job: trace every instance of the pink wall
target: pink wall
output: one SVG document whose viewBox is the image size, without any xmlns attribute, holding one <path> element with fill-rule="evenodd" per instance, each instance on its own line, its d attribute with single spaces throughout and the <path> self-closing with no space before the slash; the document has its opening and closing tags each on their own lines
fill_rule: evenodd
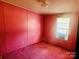
<svg viewBox="0 0 79 59">
<path fill-rule="evenodd" d="M 3 42 L 0 47 L 1 48 L 1 52 L 4 53 L 16 50 L 17 49 L 22 48 L 31 44 L 39 42 L 40 34 L 40 28 L 41 24 L 40 26 L 41 19 L 40 21 L 41 17 L 40 15 L 29 11 L 15 6 L 5 3 L 0 1 L 0 7 L 1 5 L 0 10 L 0 16 L 1 16 L 5 19 L 3 19 L 0 17 L 0 21 L 3 21 L 3 25 L 1 25 L 1 22 L 0 25 L 0 31 L 1 33 L 2 31 L 1 31 L 1 28 L 4 27 L 4 29 L 3 28 L 2 30 L 4 30 L 5 31 L 3 31 L 4 32 L 0 34 L 0 40 L 3 40 L 0 42 Z M 31 25 L 30 26 L 31 30 L 29 30 L 29 28 L 28 24 L 31 24 Z M 2 14 L 1 8 L 2 9 L 4 10 Z M 35 23 L 35 25 L 32 24 L 30 23 Z M 34 22 L 29 22 L 30 20 Z M 1 35 L 2 37 L 4 37 L 5 38 L 1 38 Z M 33 27 L 31 26 L 33 25 Z M 2 35 L 3 34 L 4 35 L 3 36 Z"/>
<path fill-rule="evenodd" d="M 1 52 L 2 42 L 3 44 L 2 39 L 4 39 L 3 35 L 4 27 L 3 20 L 1 19 L 4 19 L 3 14 L 3 7 L 1 1 L 0 4 L 0 54 L 1 56 Z"/>
<path fill-rule="evenodd" d="M 72 28 L 71 33 L 73 33 L 69 35 L 69 39 L 68 41 L 58 40 L 59 39 L 55 38 L 54 33 L 55 32 L 54 29 L 51 33 L 51 28 L 55 28 L 54 27 L 55 23 L 56 25 L 56 20 L 57 16 L 55 15 L 48 15 L 42 16 L 46 18 L 41 18 L 42 14 L 40 17 L 40 15 L 29 11 L 15 6 L 2 2 L 0 2 L 0 17 L 1 15 L 0 19 L 0 23 L 1 21 L 0 26 L 0 46 L 1 50 L 0 50 L 2 53 L 6 53 L 7 51 L 7 53 L 18 49 L 21 48 L 22 48 L 31 44 L 39 42 L 41 32 L 43 32 L 41 36 L 43 36 L 42 39 L 44 39 L 50 43 L 55 44 L 53 45 L 58 45 L 58 46 L 66 48 L 70 50 L 74 51 L 75 47 L 76 35 L 77 25 L 77 21 L 76 19 L 75 22 L 73 17 L 73 21 L 71 25 L 72 25 Z M 42 23 L 41 20 L 42 20 L 44 21 Z M 43 31 L 40 30 L 43 28 Z M 40 28 L 41 26 L 42 24 L 42 28 Z M 42 19 L 46 19 L 44 20 Z M 52 27 L 51 26 L 52 24 Z M 47 32 L 44 32 L 45 31 Z"/>
<path fill-rule="evenodd" d="M 56 38 L 55 31 L 56 31 L 55 27 L 56 29 L 56 18 L 61 16 L 62 18 L 63 16 L 60 15 L 62 14 L 56 15 L 49 15 L 45 16 L 46 21 L 45 22 L 45 31 L 47 39 L 44 40 L 54 45 L 65 48 L 71 51 L 75 51 L 76 38 L 77 28 L 77 21 L 78 23 L 77 14 L 75 13 L 70 13 L 72 14 L 68 14 L 71 19 L 70 29 L 69 36 L 68 40 L 66 42 L 65 40 Z M 64 15 L 63 13 L 62 15 Z"/>
</svg>

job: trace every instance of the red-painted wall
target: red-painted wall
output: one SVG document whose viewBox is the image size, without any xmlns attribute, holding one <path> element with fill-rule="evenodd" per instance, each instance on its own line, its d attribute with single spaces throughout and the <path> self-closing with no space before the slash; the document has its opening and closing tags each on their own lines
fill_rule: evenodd
<svg viewBox="0 0 79 59">
<path fill-rule="evenodd" d="M 54 15 L 45 15 L 45 21 L 46 19 L 45 24 L 45 33 L 46 37 L 45 41 L 46 41 L 52 44 L 57 46 L 62 47 L 71 51 L 75 51 L 76 38 L 77 30 L 77 25 L 78 21 L 77 14 L 75 13 L 71 13 L 67 14 L 60 14 L 56 15 L 58 14 Z M 69 35 L 68 38 L 69 36 L 68 40 L 65 40 L 56 38 L 56 22 L 58 17 L 66 17 L 64 16 L 70 17 L 70 22 L 71 20 L 70 25 Z"/>
<path fill-rule="evenodd" d="M 1 32 L 0 36 L 0 40 L 3 40 L 0 42 L 4 42 L 0 45 L 1 51 L 2 53 L 6 53 L 7 51 L 7 53 L 18 49 L 21 48 L 25 47 L 31 44 L 39 42 L 40 34 L 40 29 L 41 31 L 40 27 L 41 25 L 40 24 L 41 20 L 41 16 L 40 15 L 29 11 L 15 6 L 8 4 L 9 3 L 0 2 L 0 21 L 3 21 L 3 25 L 0 23 L 0 32 Z M 2 30 L 4 30 L 2 33 L 1 29 L 2 27 L 4 27 Z M 5 38 L 1 38 L 1 36 L 3 37 Z M 31 22 L 28 21 L 33 21 Z M 29 27 L 30 24 L 30 29 Z M 3 12 L 2 10 L 3 8 Z M 2 17 L 4 18 L 1 18 Z"/>
<path fill-rule="evenodd" d="M 11 5 L 7 3 L 1 2 L 0 0 L 0 46 L 1 50 L 0 48 L 1 53 L 6 53 L 22 48 L 34 43 L 36 43 L 40 41 L 40 37 L 41 31 L 42 33 L 41 37 L 42 36 L 41 40 L 42 39 L 44 39 L 50 43 L 54 44 L 52 45 L 56 45 L 62 47 L 63 47 L 69 50 L 74 51 L 75 47 L 76 37 L 77 23 L 77 19 L 75 18 L 70 19 L 73 21 L 71 25 L 72 25 L 71 27 L 72 29 L 70 30 L 71 34 L 70 33 L 68 41 L 60 40 L 55 37 L 55 31 L 53 31 L 57 29 L 54 29 L 55 27 L 57 15 L 46 15 L 42 17 L 46 17 L 45 18 L 41 18 L 42 14 L 40 17 L 40 15 L 29 11 L 15 6 Z M 43 22 L 40 21 L 43 20 Z M 50 30 L 53 29 L 52 31 Z M 41 27 L 42 24 L 42 28 Z M 42 29 L 42 31 L 40 30 Z"/>
<path fill-rule="evenodd" d="M 2 2 L 0 2 L 0 56 L 1 54 L 1 49 L 4 37 L 3 38 L 4 27 L 3 20 L 4 19 L 3 15 L 4 17 L 3 10 Z"/>
</svg>

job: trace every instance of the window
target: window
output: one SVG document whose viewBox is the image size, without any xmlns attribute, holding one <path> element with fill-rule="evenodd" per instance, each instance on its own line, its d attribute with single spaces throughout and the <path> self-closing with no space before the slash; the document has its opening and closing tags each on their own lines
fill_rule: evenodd
<svg viewBox="0 0 79 59">
<path fill-rule="evenodd" d="M 56 31 L 56 38 L 61 39 L 68 40 L 69 32 L 70 23 L 70 19 L 71 18 L 67 17 L 60 18 L 62 17 L 58 18 L 57 18 Z"/>
</svg>

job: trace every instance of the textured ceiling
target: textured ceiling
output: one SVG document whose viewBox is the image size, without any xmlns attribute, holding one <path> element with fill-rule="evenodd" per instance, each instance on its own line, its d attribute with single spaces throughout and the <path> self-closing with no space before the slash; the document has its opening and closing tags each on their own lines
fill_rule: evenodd
<svg viewBox="0 0 79 59">
<path fill-rule="evenodd" d="M 75 12 L 79 11 L 79 6 L 78 8 L 79 2 L 79 0 L 48 0 L 49 4 L 48 7 L 41 6 L 40 4 L 41 3 L 36 0 L 1 0 L 3 1 L 14 5 L 17 6 L 30 10 L 37 13 L 47 14 L 48 13 L 62 13 L 71 12 Z"/>
</svg>

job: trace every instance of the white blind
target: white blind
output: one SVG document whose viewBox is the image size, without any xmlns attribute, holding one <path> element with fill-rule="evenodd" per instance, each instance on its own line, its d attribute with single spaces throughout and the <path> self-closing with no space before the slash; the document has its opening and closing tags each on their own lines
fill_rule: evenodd
<svg viewBox="0 0 79 59">
<path fill-rule="evenodd" d="M 68 17 L 65 17 L 61 18 L 57 18 L 56 29 L 56 38 L 67 40 L 68 40 L 69 31 L 70 23 L 70 18 Z"/>
</svg>

